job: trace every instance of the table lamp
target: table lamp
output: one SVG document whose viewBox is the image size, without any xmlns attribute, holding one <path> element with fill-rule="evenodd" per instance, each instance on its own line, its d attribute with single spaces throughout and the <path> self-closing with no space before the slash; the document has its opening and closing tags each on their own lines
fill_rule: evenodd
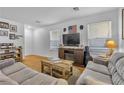
<svg viewBox="0 0 124 93">
<path fill-rule="evenodd" d="M 110 56 L 112 55 L 114 50 L 113 49 L 117 47 L 117 46 L 116 42 L 112 39 L 108 39 L 107 41 L 106 39 L 106 47 L 109 48 L 109 52 L 105 55 Z"/>
</svg>

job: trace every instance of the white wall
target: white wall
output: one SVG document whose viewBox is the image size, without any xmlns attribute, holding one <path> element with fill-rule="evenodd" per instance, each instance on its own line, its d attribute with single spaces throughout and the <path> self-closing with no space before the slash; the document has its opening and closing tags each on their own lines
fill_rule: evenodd
<svg viewBox="0 0 124 93">
<path fill-rule="evenodd" d="M 49 44 L 50 40 L 49 31 L 48 31 L 45 29 L 38 28 L 26 25 L 25 28 L 25 55 L 24 53 L 25 57 L 27 55 L 37 55 L 48 56 L 52 56 L 50 55 L 54 56 L 58 56 L 54 54 L 56 54 L 56 51 L 52 51 L 48 49 L 51 49 L 49 48 L 50 46 L 50 42 Z"/>
<path fill-rule="evenodd" d="M 24 37 L 19 39 L 11 40 L 10 41 L 9 36 L 0 36 L 0 43 L 14 43 L 14 45 L 18 47 L 18 46 L 22 46 L 24 50 Z M 5 19 L 0 18 L 0 21 L 5 22 L 6 22 L 13 25 L 17 25 L 17 32 L 16 32 L 13 34 L 20 35 L 24 36 L 24 25 L 20 23 L 13 21 Z M 6 30 L 10 33 L 13 33 L 9 31 L 9 29 L 4 29 Z M 24 52 L 24 51 L 23 50 L 23 52 Z"/>
<path fill-rule="evenodd" d="M 83 45 L 87 45 L 87 24 L 97 22 L 108 20 L 111 20 L 112 22 L 112 38 L 114 38 L 118 43 L 119 39 L 118 26 L 118 9 L 114 10 L 98 14 L 88 16 L 77 19 L 64 22 L 56 25 L 52 25 L 48 27 L 36 30 L 35 32 L 34 30 L 34 40 L 33 38 L 34 45 L 33 50 L 34 48 L 34 54 L 43 55 L 52 56 L 56 56 L 58 55 L 58 51 L 57 50 L 55 51 L 51 51 L 49 48 L 50 41 L 49 38 L 50 38 L 49 35 L 49 31 L 59 29 L 57 30 L 63 31 L 63 28 L 73 25 L 77 24 L 76 25 L 78 26 L 77 31 L 81 33 L 81 41 Z M 79 29 L 80 24 L 81 25 L 84 25 L 84 29 L 82 30 Z"/>
<path fill-rule="evenodd" d="M 24 30 L 25 36 L 24 34 L 25 40 L 24 38 L 25 42 L 24 41 L 25 45 L 24 43 L 25 50 L 24 55 L 27 56 L 25 55 L 29 55 L 33 54 L 33 34 L 34 28 L 33 30 L 30 26 L 26 25 L 24 26 Z"/>
<path fill-rule="evenodd" d="M 33 44 L 34 44 L 33 48 L 34 46 L 33 50 L 34 48 L 33 52 L 34 50 L 34 54 L 46 56 L 57 56 L 57 51 L 53 50 L 54 51 L 50 50 L 50 34 L 48 30 L 44 29 L 37 29 L 36 31 L 35 29 L 33 36 L 34 34 L 34 40 L 33 38 L 34 42 Z"/>
</svg>

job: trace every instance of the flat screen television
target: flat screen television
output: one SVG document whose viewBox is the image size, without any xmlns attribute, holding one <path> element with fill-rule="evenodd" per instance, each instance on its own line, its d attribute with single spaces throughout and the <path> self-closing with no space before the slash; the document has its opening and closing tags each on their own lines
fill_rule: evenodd
<svg viewBox="0 0 124 93">
<path fill-rule="evenodd" d="M 74 33 L 76 34 L 64 34 L 63 37 L 63 42 L 64 46 L 78 46 L 80 43 L 80 34 L 78 33 Z"/>
</svg>

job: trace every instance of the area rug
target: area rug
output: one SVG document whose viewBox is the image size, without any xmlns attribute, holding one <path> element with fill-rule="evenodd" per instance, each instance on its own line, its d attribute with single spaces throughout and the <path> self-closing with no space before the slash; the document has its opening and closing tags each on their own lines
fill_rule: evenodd
<svg viewBox="0 0 124 93">
<path fill-rule="evenodd" d="M 74 65 L 73 70 L 73 75 L 68 78 L 68 80 L 67 80 L 69 85 L 75 85 L 76 83 L 76 82 L 80 76 L 82 72 L 83 71 L 81 71 L 76 67 Z"/>
</svg>

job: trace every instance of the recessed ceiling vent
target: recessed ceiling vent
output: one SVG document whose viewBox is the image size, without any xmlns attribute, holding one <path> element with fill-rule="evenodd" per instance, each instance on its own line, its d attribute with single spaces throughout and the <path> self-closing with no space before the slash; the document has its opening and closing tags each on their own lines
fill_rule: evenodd
<svg viewBox="0 0 124 93">
<path fill-rule="evenodd" d="M 79 7 L 74 7 L 73 10 L 75 11 L 79 11 Z"/>
<path fill-rule="evenodd" d="M 36 20 L 35 23 L 39 24 L 42 23 L 38 20 Z"/>
</svg>

